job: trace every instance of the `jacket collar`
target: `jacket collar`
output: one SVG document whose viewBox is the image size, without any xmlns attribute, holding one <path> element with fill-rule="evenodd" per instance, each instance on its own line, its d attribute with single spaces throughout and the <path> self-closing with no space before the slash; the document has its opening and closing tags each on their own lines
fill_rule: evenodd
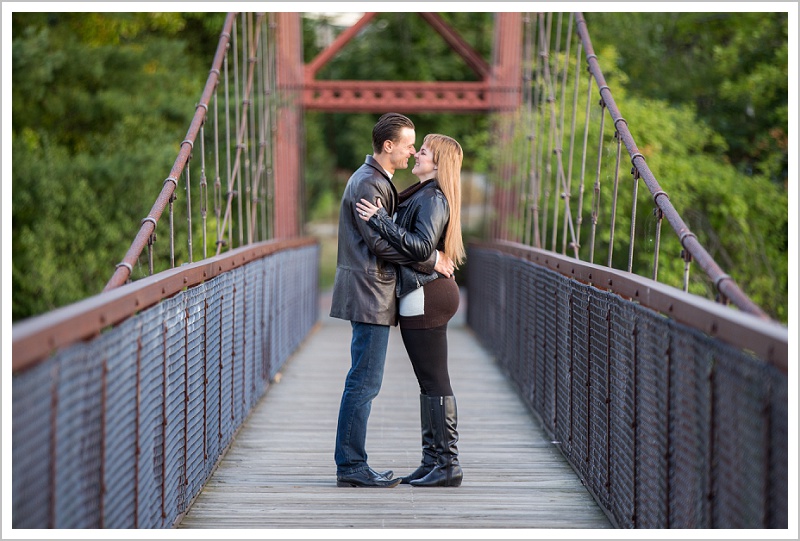
<svg viewBox="0 0 800 541">
<path fill-rule="evenodd" d="M 403 191 L 398 194 L 399 199 L 401 204 L 403 204 L 411 198 L 415 194 L 421 191 L 426 188 L 434 190 L 438 188 L 438 184 L 435 179 L 430 179 L 418 182 L 410 186 Z"/>
<path fill-rule="evenodd" d="M 365 160 L 365 164 L 371 166 L 383 175 L 387 180 L 391 180 L 391 177 L 380 164 L 372 155 L 367 155 Z"/>
</svg>

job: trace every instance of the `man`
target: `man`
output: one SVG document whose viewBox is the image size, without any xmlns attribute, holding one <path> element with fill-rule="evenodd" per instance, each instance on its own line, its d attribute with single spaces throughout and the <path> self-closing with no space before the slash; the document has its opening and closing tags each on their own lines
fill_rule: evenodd
<svg viewBox="0 0 800 541">
<path fill-rule="evenodd" d="M 339 220 L 337 265 L 330 316 L 351 321 L 352 330 L 351 351 L 351 367 L 347 375 L 339 412 L 335 451 L 337 470 L 337 487 L 395 487 L 402 479 L 392 479 L 393 471 L 378 473 L 368 465 L 365 446 L 367 425 L 372 401 L 377 395 L 382 384 L 390 327 L 397 324 L 397 316 L 395 290 L 397 265 L 413 265 L 417 270 L 429 274 L 435 270 L 449 278 L 454 271 L 453 261 L 437 250 L 424 262 L 414 262 L 399 254 L 364 221 L 358 218 L 356 205 L 362 198 L 374 202 L 379 199 L 390 216 L 394 214 L 397 202 L 397 191 L 391 180 L 396 170 L 408 168 L 408 159 L 415 154 L 415 128 L 411 120 L 401 114 L 388 113 L 380 117 L 372 132 L 373 155 L 366 156 L 365 162 L 349 179 L 342 198 Z"/>
</svg>

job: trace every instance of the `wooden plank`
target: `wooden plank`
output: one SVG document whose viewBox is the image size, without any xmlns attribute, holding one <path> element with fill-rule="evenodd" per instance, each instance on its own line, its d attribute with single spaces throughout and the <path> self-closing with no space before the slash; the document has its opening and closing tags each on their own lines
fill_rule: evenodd
<svg viewBox="0 0 800 541">
<path fill-rule="evenodd" d="M 450 373 L 459 411 L 459 457 L 465 475 L 461 488 L 415 488 L 404 484 L 391 489 L 336 488 L 335 482 L 334 443 L 339 402 L 349 364 L 350 323 L 328 317 L 330 296 L 321 297 L 320 324 L 286 365 L 279 382 L 272 385 L 245 423 L 209 481 L 177 528 L 263 529 L 268 528 L 314 529 L 498 528 L 553 528 L 605 529 L 613 527 L 534 416 L 527 409 L 501 371 L 464 324 L 464 302 L 449 328 Z M 373 404 L 367 439 L 370 466 L 377 470 L 393 469 L 397 477 L 413 471 L 421 458 L 419 424 L 419 389 L 397 328 L 392 328 L 383 388 Z"/>
</svg>

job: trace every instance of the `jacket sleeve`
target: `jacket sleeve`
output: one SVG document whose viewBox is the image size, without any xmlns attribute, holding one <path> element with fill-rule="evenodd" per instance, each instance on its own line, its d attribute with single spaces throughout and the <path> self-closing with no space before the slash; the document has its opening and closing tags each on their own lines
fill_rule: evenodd
<svg viewBox="0 0 800 541">
<path fill-rule="evenodd" d="M 436 255 L 435 250 L 420 257 L 415 257 L 409 253 L 400 251 L 366 222 L 358 216 L 358 211 L 353 201 L 358 201 L 362 198 L 374 202 L 380 198 L 384 207 L 389 207 L 389 194 L 385 193 L 373 183 L 362 183 L 359 190 L 350 201 L 350 219 L 354 220 L 355 225 L 370 250 L 377 256 L 387 261 L 400 265 L 413 265 L 421 271 L 429 274 L 433 272 L 436 262 Z"/>
<path fill-rule="evenodd" d="M 387 240 L 390 245 L 400 253 L 414 260 L 423 260 L 435 253 L 437 244 L 443 233 L 449 218 L 449 209 L 445 200 L 438 196 L 419 200 L 414 222 L 411 229 L 406 229 L 397 225 L 388 215 L 385 209 L 381 209 L 371 217 L 368 224 L 379 233 L 381 237 Z"/>
</svg>

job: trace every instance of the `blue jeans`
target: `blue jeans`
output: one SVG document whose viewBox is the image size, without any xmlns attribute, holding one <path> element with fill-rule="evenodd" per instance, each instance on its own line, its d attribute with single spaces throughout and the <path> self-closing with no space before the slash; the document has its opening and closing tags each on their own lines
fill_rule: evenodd
<svg viewBox="0 0 800 541">
<path fill-rule="evenodd" d="M 385 325 L 377 325 L 351 321 L 352 330 L 351 351 L 351 367 L 347 375 L 339 412 L 335 450 L 335 460 L 337 467 L 337 475 L 349 475 L 369 468 L 365 446 L 367 426 L 373 400 L 379 393 L 383 378 L 390 327 Z"/>
</svg>

